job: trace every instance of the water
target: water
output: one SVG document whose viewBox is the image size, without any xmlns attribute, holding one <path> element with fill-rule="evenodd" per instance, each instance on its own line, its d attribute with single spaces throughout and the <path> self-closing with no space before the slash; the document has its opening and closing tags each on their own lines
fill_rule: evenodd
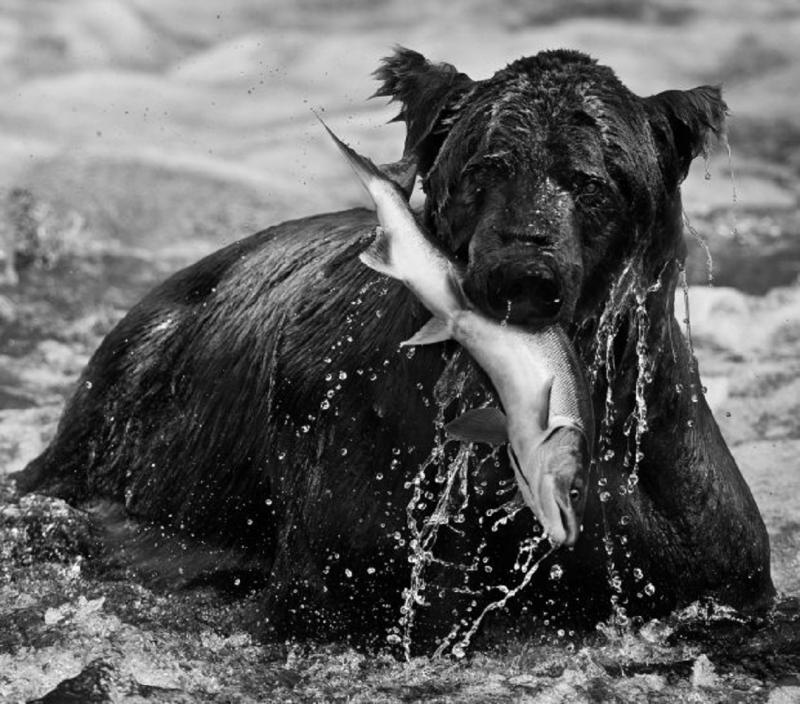
<svg viewBox="0 0 800 704">
<path fill-rule="evenodd" d="M 505 607 L 509 601 L 526 588 L 544 560 L 550 556 L 557 548 L 552 546 L 548 551 L 539 557 L 530 566 L 526 565 L 523 578 L 515 587 L 509 588 L 504 585 L 495 585 L 491 589 L 499 590 L 504 596 L 487 604 L 456 643 L 451 645 L 452 640 L 458 631 L 454 629 L 435 651 L 434 657 L 443 656 L 449 647 L 451 654 L 457 658 L 463 658 L 473 638 L 484 619 L 491 611 L 499 610 Z M 538 548 L 538 542 L 528 554 L 533 555 L 533 549 Z"/>
<path fill-rule="evenodd" d="M 412 565 L 409 585 L 404 592 L 404 597 L 399 624 L 402 632 L 401 643 L 406 659 L 410 659 L 416 610 L 417 606 L 425 606 L 424 593 L 426 585 L 424 575 L 426 566 L 435 559 L 433 551 L 439 529 L 462 516 L 468 502 L 468 469 L 470 454 L 470 444 L 462 444 L 454 458 L 446 463 L 445 447 L 447 440 L 444 433 L 444 415 L 447 408 L 461 397 L 467 382 L 467 375 L 459 370 L 461 356 L 460 351 L 453 356 L 444 370 L 434 392 L 438 408 L 435 424 L 435 443 L 429 455 L 421 464 L 411 484 L 413 488 L 412 495 L 406 509 L 407 526 L 411 535 L 409 561 Z M 426 514 L 422 488 L 426 485 L 428 472 L 432 469 L 436 471 L 435 482 L 442 487 L 432 512 Z"/>
</svg>

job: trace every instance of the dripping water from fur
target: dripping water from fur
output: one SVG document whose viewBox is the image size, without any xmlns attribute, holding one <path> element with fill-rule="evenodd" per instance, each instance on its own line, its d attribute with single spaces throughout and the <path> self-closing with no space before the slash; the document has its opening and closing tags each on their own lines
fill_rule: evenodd
<svg viewBox="0 0 800 704">
<path fill-rule="evenodd" d="M 683 212 L 683 221 L 684 227 L 688 230 L 692 237 L 698 245 L 702 249 L 705 256 L 706 276 L 706 281 L 708 286 L 712 286 L 714 281 L 713 268 L 713 259 L 711 251 L 707 241 L 697 230 L 692 224 L 687 214 Z"/>
<path fill-rule="evenodd" d="M 413 490 L 407 508 L 407 526 L 410 534 L 408 559 L 411 566 L 409 585 L 404 591 L 398 627 L 389 633 L 387 640 L 390 644 L 400 644 L 406 660 L 411 657 L 415 623 L 418 610 L 429 605 L 425 595 L 427 587 L 425 572 L 430 565 L 436 565 L 459 570 L 464 576 L 464 583 L 456 591 L 474 596 L 465 613 L 459 615 L 446 636 L 439 643 L 434 656 L 450 655 L 463 657 L 484 620 L 490 612 L 504 608 L 508 602 L 528 586 L 540 565 L 554 550 L 537 524 L 533 534 L 519 544 L 513 572 L 523 575 L 514 587 L 503 584 L 486 585 L 481 581 L 479 589 L 470 585 L 470 575 L 490 573 L 493 567 L 483 555 L 485 540 L 480 543 L 468 560 L 460 564 L 449 562 L 436 555 L 436 542 L 442 528 L 462 534 L 460 526 L 466 519 L 465 512 L 470 503 L 471 492 L 479 494 L 482 489 L 471 481 L 471 477 L 485 462 L 499 468 L 499 447 L 475 464 L 472 444 L 460 443 L 454 455 L 449 458 L 445 447 L 454 441 L 447 438 L 444 431 L 445 411 L 457 402 L 459 413 L 466 410 L 464 395 L 465 388 L 474 381 L 472 369 L 462 372 L 462 352 L 457 352 L 451 359 L 437 383 L 434 395 L 438 408 L 435 424 L 435 442 L 431 453 L 421 464 L 414 478 L 406 487 Z M 524 508 L 521 502 L 511 499 L 494 508 L 486 509 L 482 517 L 490 520 L 490 530 L 494 532 L 514 519 Z M 516 491 L 515 479 L 499 483 L 498 498 Z M 560 565 L 558 569 L 553 579 L 561 578 Z M 478 601 L 491 599 L 482 606 Z"/>
<path fill-rule="evenodd" d="M 639 568 L 629 569 L 630 552 L 626 548 L 626 535 L 616 535 L 609 519 L 608 505 L 612 498 L 612 491 L 616 491 L 620 505 L 620 525 L 625 526 L 630 519 L 625 507 L 628 497 L 637 491 L 640 465 L 644 458 L 643 441 L 648 429 L 648 388 L 652 381 L 657 351 L 649 349 L 650 316 L 647 308 L 650 295 L 661 290 L 663 277 L 669 266 L 664 267 L 652 283 L 647 280 L 644 267 L 645 251 L 639 250 L 627 260 L 613 284 L 596 329 L 593 359 L 589 367 L 589 377 L 594 393 L 600 392 L 604 384 L 604 406 L 601 420 L 596 463 L 604 550 L 606 554 L 607 580 L 611 592 L 610 603 L 612 611 L 611 625 L 624 628 L 628 623 L 626 601 L 623 591 L 623 572 L 631 572 L 638 582 L 644 577 Z M 635 370 L 634 404 L 622 427 L 626 448 L 621 461 L 625 477 L 618 487 L 611 487 L 609 470 L 612 464 L 620 461 L 615 450 L 613 433 L 619 412 L 614 390 L 618 375 L 615 354 L 615 343 L 624 323 L 634 338 Z M 648 596 L 652 595 L 656 587 L 649 585 Z"/>
<path fill-rule="evenodd" d="M 404 590 L 399 623 L 399 632 L 391 632 L 388 638 L 390 643 L 401 642 L 405 659 L 410 659 L 416 608 L 426 606 L 424 592 L 426 588 L 425 569 L 432 562 L 437 560 L 434 554 L 435 543 L 440 527 L 463 521 L 463 512 L 469 501 L 468 476 L 470 445 L 462 445 L 453 459 L 446 462 L 445 446 L 447 441 L 444 432 L 444 415 L 447 408 L 461 397 L 467 381 L 466 373 L 458 372 L 461 354 L 457 352 L 450 361 L 441 376 L 434 393 L 438 407 L 435 423 L 435 442 L 430 454 L 421 464 L 414 478 L 406 488 L 414 488 L 406 510 L 408 527 L 411 538 L 409 543 L 410 553 L 408 557 L 411 567 L 409 586 Z M 424 490 L 428 483 L 428 471 L 436 469 L 434 480 L 436 484 L 442 487 L 437 498 Z M 436 499 L 433 510 L 425 513 L 426 502 Z"/>
</svg>

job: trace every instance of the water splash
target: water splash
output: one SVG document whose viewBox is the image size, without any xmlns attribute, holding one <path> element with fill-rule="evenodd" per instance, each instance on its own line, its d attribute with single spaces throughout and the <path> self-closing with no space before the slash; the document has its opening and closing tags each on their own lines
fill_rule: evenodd
<svg viewBox="0 0 800 704">
<path fill-rule="evenodd" d="M 419 523 L 414 514 L 416 508 L 424 508 L 422 487 L 427 469 L 439 459 L 438 447 L 444 447 L 438 442 L 437 447 L 423 464 L 414 480 L 414 490 L 407 508 L 407 524 L 412 536 L 409 546 L 411 550 L 408 559 L 412 566 L 409 585 L 404 591 L 404 600 L 401 610 L 400 624 L 403 631 L 402 642 L 405 658 L 410 659 L 411 654 L 412 634 L 417 606 L 427 606 L 424 596 L 425 587 L 424 571 L 428 564 L 435 562 L 443 563 L 432 553 L 439 529 L 462 515 L 468 504 L 468 469 L 470 453 L 470 445 L 462 444 L 453 460 L 447 464 L 446 483 L 432 512 Z M 454 565 L 462 568 L 468 566 Z"/>
<path fill-rule="evenodd" d="M 679 280 L 679 285 L 681 286 L 683 298 L 684 314 L 683 322 L 685 327 L 685 335 L 690 367 L 689 374 L 690 381 L 688 390 L 693 410 L 695 409 L 698 401 L 698 391 L 695 379 L 699 379 L 699 372 L 697 366 L 697 362 L 694 352 L 691 324 L 689 294 L 689 288 L 685 268 L 681 262 L 678 262 Z M 693 412 L 693 417 L 687 421 L 687 426 L 690 428 L 694 427 L 696 418 Z M 682 389 L 677 389 L 678 393 L 682 393 Z"/>
<path fill-rule="evenodd" d="M 447 459 L 446 446 L 449 441 L 444 434 L 444 413 L 456 402 L 463 413 L 466 403 L 463 392 L 475 380 L 473 367 L 462 372 L 462 354 L 458 350 L 447 364 L 434 390 L 434 396 L 438 409 L 435 425 L 435 443 L 429 455 L 420 465 L 413 479 L 406 486 L 413 491 L 407 507 L 407 526 L 410 534 L 408 558 L 411 568 L 408 588 L 404 590 L 398 629 L 388 634 L 388 642 L 401 645 L 405 659 L 410 659 L 413 640 L 413 632 L 418 610 L 427 607 L 425 571 L 431 564 L 459 570 L 464 576 L 463 586 L 449 587 L 455 594 L 475 596 L 462 617 L 455 621 L 436 649 L 435 657 L 448 653 L 462 658 L 485 618 L 492 611 L 501 609 L 530 583 L 540 564 L 555 550 L 544 535 L 533 535 L 520 542 L 513 570 L 524 573 L 521 580 L 514 588 L 503 584 L 487 585 L 481 581 L 479 589 L 470 587 L 471 575 L 492 573 L 493 568 L 484 552 L 486 540 L 482 540 L 469 559 L 462 564 L 445 561 L 435 553 L 436 541 L 442 528 L 464 535 L 460 525 L 466 520 L 465 512 L 469 505 L 470 492 L 481 493 L 481 487 L 470 483 L 470 462 L 473 458 L 472 444 L 461 443 L 451 459 Z M 494 519 L 489 530 L 495 531 L 512 520 L 526 507 L 517 495 L 496 507 L 487 509 L 479 520 Z M 499 484 L 495 494 L 500 498 L 516 489 L 516 481 L 512 478 Z M 496 450 L 479 460 L 476 470 L 489 461 L 498 467 L 500 447 Z M 473 617 L 472 612 L 478 608 L 478 599 L 499 592 L 501 596 L 492 600 Z M 550 548 L 545 554 L 541 554 L 542 543 Z"/>
<path fill-rule="evenodd" d="M 733 237 L 738 235 L 737 209 L 738 203 L 738 193 L 734 168 L 732 150 L 727 135 L 723 135 L 721 140 L 727 154 L 727 158 L 732 190 L 732 203 L 731 216 L 732 220 L 731 225 L 732 233 Z"/>
<path fill-rule="evenodd" d="M 620 524 L 624 525 L 630 520 L 625 508 L 626 499 L 636 491 L 639 469 L 644 457 L 643 442 L 648 429 L 648 414 L 647 391 L 652 381 L 655 362 L 654 351 L 649 348 L 650 319 L 648 311 L 648 301 L 651 295 L 661 290 L 663 277 L 671 268 L 672 263 L 667 263 L 652 281 L 648 280 L 645 267 L 646 253 L 641 246 L 624 264 L 612 285 L 595 332 L 593 360 L 589 366 L 589 376 L 595 396 L 605 384 L 603 415 L 600 422 L 597 456 L 592 466 L 598 473 L 598 494 L 606 564 L 607 580 L 611 593 L 612 622 L 622 626 L 628 623 L 621 570 L 616 556 L 620 554 L 626 561 L 629 555 L 620 536 L 618 551 L 607 508 L 612 496 L 612 490 L 616 490 L 622 500 Z M 618 373 L 615 357 L 615 342 L 624 323 L 628 323 L 628 330 L 633 331 L 636 372 L 633 408 L 622 427 L 623 436 L 629 440 L 621 463 L 628 476 L 616 489 L 610 486 L 608 470 L 615 459 L 614 435 L 618 414 L 614 391 Z"/>
<path fill-rule="evenodd" d="M 462 354 L 458 350 L 451 358 L 442 373 L 434 391 L 438 409 L 434 423 L 435 433 L 434 446 L 426 459 L 420 465 L 414 478 L 408 486 L 413 488 L 412 495 L 406 509 L 407 525 L 411 537 L 409 561 L 412 565 L 409 586 L 404 590 L 400 616 L 401 639 L 404 655 L 407 660 L 411 657 L 412 636 L 417 606 L 427 606 L 423 594 L 426 586 L 424 578 L 425 568 L 434 561 L 441 562 L 434 555 L 433 550 L 440 527 L 456 522 L 460 522 L 469 500 L 468 483 L 468 473 L 471 445 L 462 444 L 451 462 L 445 462 L 445 446 L 447 442 L 444 431 L 444 415 L 447 408 L 461 397 L 469 379 L 469 374 L 460 370 Z M 428 472 L 432 467 L 436 468 L 435 484 L 443 486 L 432 512 L 424 513 L 426 507 L 424 487 L 426 483 Z"/>
<path fill-rule="evenodd" d="M 709 246 L 706 240 L 697 230 L 692 224 L 685 210 L 683 213 L 683 222 L 684 226 L 689 232 L 693 238 L 701 248 L 705 254 L 706 276 L 708 286 L 713 286 L 714 277 L 713 272 L 713 257 Z"/>
<path fill-rule="evenodd" d="M 633 492 L 638 482 L 638 474 L 641 462 L 644 458 L 643 445 L 643 438 L 648 429 L 648 420 L 647 389 L 652 382 L 653 376 L 654 360 L 649 350 L 648 339 L 650 328 L 650 321 L 646 304 L 648 296 L 661 290 L 662 286 L 662 278 L 667 268 L 665 264 L 654 283 L 643 290 L 641 288 L 635 293 L 636 306 L 634 316 L 637 337 L 636 342 L 637 373 L 635 387 L 635 406 L 630 418 L 634 429 L 633 464 L 630 463 L 630 450 L 627 454 L 625 466 L 630 466 L 626 489 L 628 494 Z"/>
<path fill-rule="evenodd" d="M 546 553 L 542 555 L 531 565 L 527 567 L 523 578 L 518 585 L 510 589 L 502 585 L 496 585 L 491 588 L 503 592 L 503 597 L 491 602 L 485 606 L 478 616 L 474 618 L 471 625 L 458 642 L 451 646 L 452 640 L 458 633 L 458 629 L 453 629 L 440 645 L 434 653 L 434 657 L 442 657 L 450 646 L 450 652 L 457 658 L 463 658 L 474 636 L 485 618 L 490 612 L 504 608 L 510 600 L 526 588 L 544 560 L 551 556 L 558 547 L 552 546 Z"/>
</svg>

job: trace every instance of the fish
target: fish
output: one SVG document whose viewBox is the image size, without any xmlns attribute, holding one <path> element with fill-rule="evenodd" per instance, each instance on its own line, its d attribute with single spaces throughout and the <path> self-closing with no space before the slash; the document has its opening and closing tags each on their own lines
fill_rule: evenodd
<svg viewBox="0 0 800 704">
<path fill-rule="evenodd" d="M 471 409 L 445 426 L 449 436 L 459 440 L 508 446 L 509 457 L 521 495 L 554 545 L 573 546 L 580 536 L 587 495 L 589 466 L 594 448 L 594 417 L 587 379 L 571 342 L 561 324 L 549 324 L 535 331 L 491 319 L 470 303 L 463 289 L 464 269 L 423 228 L 408 204 L 408 188 L 402 188 L 370 160 L 349 147 L 319 118 L 373 201 L 379 222 L 372 242 L 358 256 L 369 268 L 402 282 L 432 314 L 431 320 L 400 346 L 430 345 L 452 339 L 459 343 L 488 375 L 502 406 Z"/>
</svg>

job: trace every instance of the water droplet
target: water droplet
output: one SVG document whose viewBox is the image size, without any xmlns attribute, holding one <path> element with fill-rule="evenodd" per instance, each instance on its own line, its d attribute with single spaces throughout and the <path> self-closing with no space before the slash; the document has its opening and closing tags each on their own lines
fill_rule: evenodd
<svg viewBox="0 0 800 704">
<path fill-rule="evenodd" d="M 303 425 L 302 425 L 300 429 L 303 434 L 305 434 L 309 432 L 310 430 L 310 425 L 305 424 Z"/>
<path fill-rule="evenodd" d="M 693 428 L 694 426 L 694 420 L 690 419 L 689 419 L 686 424 L 688 428 Z"/>
<path fill-rule="evenodd" d="M 241 583 L 241 579 L 237 577 L 233 581 L 234 586 L 238 587 Z"/>
<path fill-rule="evenodd" d="M 348 578 L 352 578 L 353 574 L 351 570 L 348 568 L 347 567 L 344 571 L 346 577 Z"/>
<path fill-rule="evenodd" d="M 333 377 L 334 376 L 330 373 L 329 373 L 325 375 L 324 379 L 327 383 L 328 382 L 332 381 Z"/>
<path fill-rule="evenodd" d="M 632 572 L 634 577 L 637 581 L 642 579 L 643 577 L 643 572 L 641 568 L 635 567 Z"/>
<path fill-rule="evenodd" d="M 550 570 L 550 579 L 555 581 L 556 580 L 560 580 L 563 575 L 563 568 L 558 564 L 553 564 Z"/>
<path fill-rule="evenodd" d="M 248 518 L 246 521 L 246 523 L 248 526 L 252 526 L 253 524 L 253 520 L 252 518 Z"/>
<path fill-rule="evenodd" d="M 656 589 L 654 585 L 651 583 L 647 583 L 644 588 L 644 592 L 649 596 L 651 596 L 655 593 Z"/>
<path fill-rule="evenodd" d="M 629 515 L 625 514 L 620 517 L 619 521 L 620 525 L 624 526 L 629 524 L 631 519 Z"/>
<path fill-rule="evenodd" d="M 91 381 L 87 380 L 84 384 L 86 389 L 88 390 L 92 389 L 93 385 Z"/>
<path fill-rule="evenodd" d="M 286 456 L 286 452 L 280 451 L 277 456 L 278 460 L 284 460 Z"/>
<path fill-rule="evenodd" d="M 330 402 L 326 399 L 327 400 L 323 400 L 320 404 L 320 408 L 323 410 L 328 410 L 330 407 Z"/>
<path fill-rule="evenodd" d="M 340 453 L 341 456 L 346 456 L 348 453 L 348 449 L 346 448 L 341 448 Z"/>
<path fill-rule="evenodd" d="M 375 476 L 376 480 L 381 481 L 384 477 L 385 476 L 381 473 L 377 473 Z"/>
<path fill-rule="evenodd" d="M 340 371 L 338 375 L 339 380 L 346 380 L 347 378 L 347 373 L 344 371 Z"/>
<path fill-rule="evenodd" d="M 399 644 L 401 641 L 401 637 L 397 634 L 395 633 L 391 633 L 387 635 L 386 640 L 389 644 Z"/>
<path fill-rule="evenodd" d="M 609 501 L 611 497 L 611 495 L 608 491 L 604 491 L 600 493 L 599 498 L 601 502 L 605 503 Z"/>
<path fill-rule="evenodd" d="M 267 506 L 271 506 L 273 503 L 272 499 L 268 498 L 265 501 L 265 505 Z"/>
<path fill-rule="evenodd" d="M 377 570 L 373 567 L 368 567 L 366 571 L 367 571 L 367 573 L 371 575 L 375 573 L 376 571 Z"/>
<path fill-rule="evenodd" d="M 452 647 L 452 655 L 457 659 L 463 659 L 466 654 L 462 644 L 458 644 Z"/>
</svg>

